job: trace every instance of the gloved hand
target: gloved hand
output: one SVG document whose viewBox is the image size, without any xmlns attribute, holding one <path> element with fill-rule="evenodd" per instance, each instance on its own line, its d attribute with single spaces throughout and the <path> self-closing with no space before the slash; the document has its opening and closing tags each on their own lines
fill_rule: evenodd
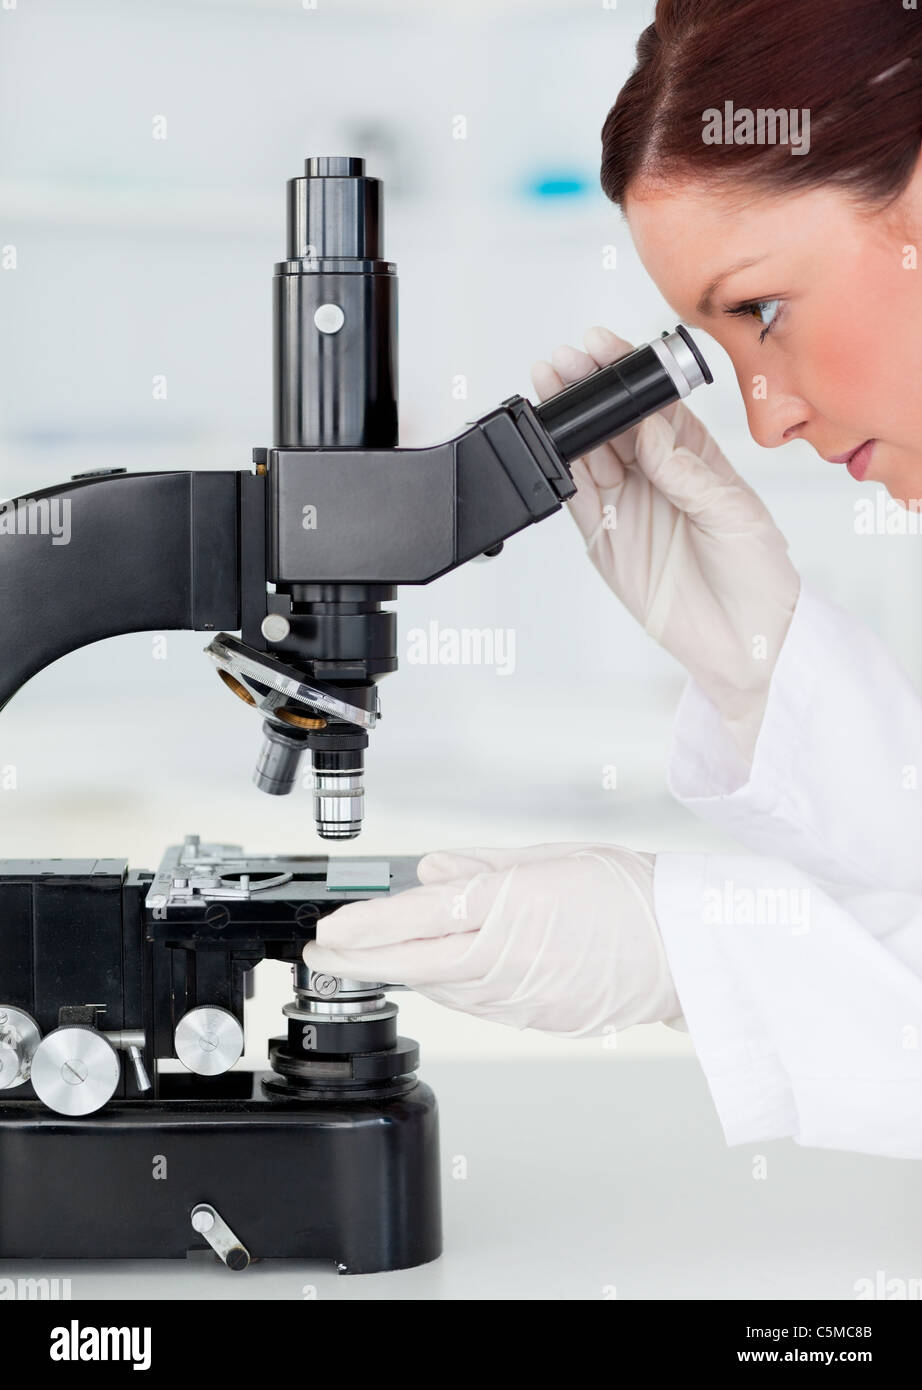
<svg viewBox="0 0 922 1390">
<path fill-rule="evenodd" d="M 746 763 L 751 763 L 775 662 L 788 629 L 799 592 L 799 577 L 787 555 L 787 542 L 756 493 L 736 473 L 702 424 L 680 401 L 571 465 L 578 490 L 568 505 L 586 541 L 588 554 L 607 583 L 649 634 L 684 666 L 714 703 Z M 632 345 L 599 326 L 585 334 L 585 353 L 567 345 L 532 367 L 532 381 L 541 400 L 632 350 Z"/>
<path fill-rule="evenodd" d="M 681 1014 L 653 910 L 653 855 L 607 845 L 573 843 L 506 850 L 476 848 L 427 854 L 416 869 L 422 885 L 385 900 L 366 900 L 345 906 L 319 920 L 316 941 L 305 946 L 303 958 L 311 969 L 353 979 L 405 984 L 445 1006 L 520 1028 L 531 1027 L 569 1037 L 589 1036 L 635 1024 L 674 1020 Z"/>
</svg>

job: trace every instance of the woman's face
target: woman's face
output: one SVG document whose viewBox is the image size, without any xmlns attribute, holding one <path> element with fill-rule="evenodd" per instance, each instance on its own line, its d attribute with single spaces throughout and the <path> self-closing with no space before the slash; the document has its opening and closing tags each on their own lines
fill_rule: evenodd
<svg viewBox="0 0 922 1390">
<path fill-rule="evenodd" d="M 627 199 L 625 214 L 642 262 L 672 308 L 689 326 L 698 326 L 718 341 L 732 360 L 746 405 L 750 432 L 759 444 L 771 448 L 802 437 L 826 460 L 842 459 L 867 441 L 874 443 L 846 466 L 855 478 L 879 482 L 904 505 L 922 508 L 922 266 L 922 166 L 921 158 L 909 187 L 885 213 L 861 214 L 843 193 L 826 189 L 782 196 L 753 193 L 750 201 L 732 200 L 700 184 L 670 184 L 668 188 L 641 187 Z"/>
</svg>

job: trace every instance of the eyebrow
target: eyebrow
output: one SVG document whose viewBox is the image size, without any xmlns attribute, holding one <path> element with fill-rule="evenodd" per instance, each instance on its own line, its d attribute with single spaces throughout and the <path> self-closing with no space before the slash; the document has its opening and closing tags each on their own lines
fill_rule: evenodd
<svg viewBox="0 0 922 1390">
<path fill-rule="evenodd" d="M 758 257 L 741 260 L 718 275 L 707 287 L 696 307 L 696 313 L 708 315 L 712 313 L 712 296 L 723 282 L 738 271 L 756 264 L 765 259 L 764 255 Z"/>
</svg>

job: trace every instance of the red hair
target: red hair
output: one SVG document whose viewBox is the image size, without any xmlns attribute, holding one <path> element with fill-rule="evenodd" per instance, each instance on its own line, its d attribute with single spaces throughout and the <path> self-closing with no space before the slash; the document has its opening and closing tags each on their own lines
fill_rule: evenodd
<svg viewBox="0 0 922 1390">
<path fill-rule="evenodd" d="M 910 180 L 922 143 L 922 16 L 896 0 L 675 0 L 657 0 L 654 19 L 637 40 L 637 65 L 607 116 L 602 131 L 601 185 L 606 195 L 622 209 L 630 185 L 637 179 L 661 182 L 677 176 L 774 194 L 836 184 L 872 208 L 896 199 Z M 704 143 L 704 113 L 729 101 L 735 109 L 809 111 L 810 149 L 794 158 L 787 144 Z"/>
</svg>

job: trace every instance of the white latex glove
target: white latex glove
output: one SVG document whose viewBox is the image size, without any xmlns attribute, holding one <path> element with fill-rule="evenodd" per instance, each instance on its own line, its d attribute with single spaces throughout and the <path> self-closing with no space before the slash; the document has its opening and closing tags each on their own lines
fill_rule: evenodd
<svg viewBox="0 0 922 1390">
<path fill-rule="evenodd" d="M 589 1036 L 638 1024 L 675 1019 L 681 1012 L 653 911 L 653 855 L 613 846 L 575 843 L 502 850 L 476 848 L 427 854 L 416 869 L 422 885 L 385 899 L 351 903 L 318 921 L 317 940 L 304 947 L 303 959 L 314 970 L 354 979 L 404 984 L 448 1007 L 520 1028 L 530 1027 L 569 1037 Z"/>
<path fill-rule="evenodd" d="M 578 491 L 568 505 L 586 541 L 588 555 L 605 580 L 647 632 L 684 666 L 714 703 L 743 757 L 750 764 L 765 707 L 771 676 L 799 594 L 799 577 L 787 555 L 787 542 L 756 493 L 736 473 L 700 421 L 679 401 L 571 465 Z M 585 334 L 586 353 L 569 346 L 556 349 L 551 361 L 533 364 L 532 380 L 541 401 L 632 350 L 631 344 L 598 326 Z"/>
</svg>

